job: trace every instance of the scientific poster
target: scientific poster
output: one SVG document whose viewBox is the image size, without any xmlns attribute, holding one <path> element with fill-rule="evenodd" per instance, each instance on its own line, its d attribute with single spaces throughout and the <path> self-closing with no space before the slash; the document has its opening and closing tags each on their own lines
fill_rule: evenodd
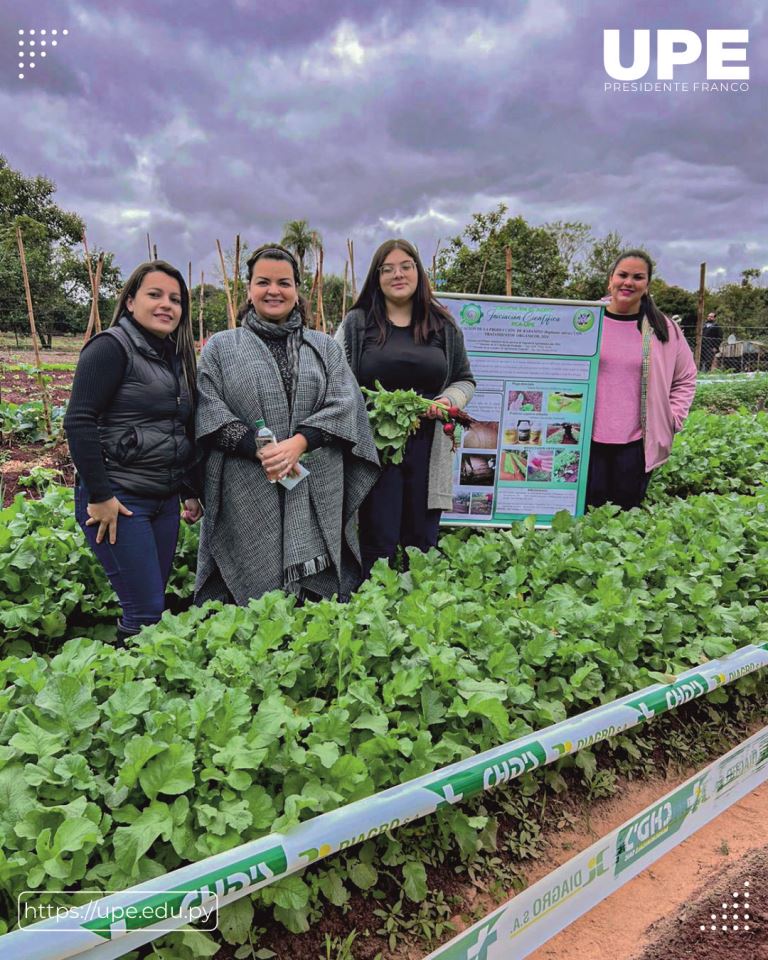
<svg viewBox="0 0 768 960">
<path fill-rule="evenodd" d="M 467 410 L 475 422 L 461 433 L 454 469 L 453 510 L 443 512 L 444 525 L 499 526 L 534 515 L 538 523 L 547 524 L 560 509 L 576 516 L 583 514 L 598 364 L 602 311 L 602 304 L 484 298 L 444 294 L 441 298 L 463 332 L 477 388 Z"/>
</svg>

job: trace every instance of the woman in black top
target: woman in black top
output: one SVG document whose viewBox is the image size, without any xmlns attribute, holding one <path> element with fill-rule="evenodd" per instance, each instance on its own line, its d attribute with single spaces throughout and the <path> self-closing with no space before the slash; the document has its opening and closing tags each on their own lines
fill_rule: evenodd
<svg viewBox="0 0 768 960">
<path fill-rule="evenodd" d="M 83 346 L 64 423 L 77 474 L 75 496 L 76 517 L 113 586 L 123 609 L 117 628 L 120 641 L 159 620 L 164 608 L 164 593 L 178 539 L 180 495 L 184 502 L 183 518 L 192 524 L 202 516 L 200 503 L 187 483 L 194 456 L 193 425 L 196 367 L 187 288 L 181 273 L 169 264 L 158 260 L 140 265 L 129 278 L 118 299 L 111 327 Z"/>
<path fill-rule="evenodd" d="M 386 390 L 412 389 L 444 406 L 465 407 L 473 395 L 475 382 L 470 369 L 462 334 L 447 311 L 435 298 L 415 247 L 403 239 L 385 241 L 376 251 L 359 298 L 343 322 L 337 334 L 360 385 L 373 388 L 378 380 Z M 402 464 L 388 464 L 362 507 L 359 514 L 361 552 L 366 577 L 377 558 L 393 559 L 398 545 L 428 549 L 437 543 L 440 512 L 452 506 L 452 441 L 440 430 L 434 429 L 439 407 L 432 405 L 417 432 L 408 440 Z"/>
</svg>

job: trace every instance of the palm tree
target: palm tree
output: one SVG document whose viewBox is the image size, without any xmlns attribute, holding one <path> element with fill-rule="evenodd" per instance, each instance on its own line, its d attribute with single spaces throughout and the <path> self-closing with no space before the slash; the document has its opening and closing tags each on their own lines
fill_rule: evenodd
<svg viewBox="0 0 768 960">
<path fill-rule="evenodd" d="M 319 232 L 309 229 L 307 220 L 292 220 L 285 223 L 284 228 L 284 233 L 281 243 L 293 252 L 298 259 L 300 275 L 303 279 L 305 260 L 308 253 L 311 257 L 313 247 L 320 245 L 321 242 Z"/>
</svg>

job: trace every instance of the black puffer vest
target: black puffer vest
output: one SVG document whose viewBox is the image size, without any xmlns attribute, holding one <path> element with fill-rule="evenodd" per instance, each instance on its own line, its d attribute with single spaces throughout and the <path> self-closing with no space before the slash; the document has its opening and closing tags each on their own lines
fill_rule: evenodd
<svg viewBox="0 0 768 960">
<path fill-rule="evenodd" d="M 194 458 L 194 450 L 186 429 L 194 410 L 178 355 L 174 354 L 171 365 L 154 349 L 126 317 L 122 317 L 117 324 L 104 332 L 119 340 L 126 352 L 128 361 L 124 378 L 109 407 L 97 420 L 105 465 L 111 481 L 132 492 L 147 496 L 166 497 L 177 493 Z"/>
</svg>

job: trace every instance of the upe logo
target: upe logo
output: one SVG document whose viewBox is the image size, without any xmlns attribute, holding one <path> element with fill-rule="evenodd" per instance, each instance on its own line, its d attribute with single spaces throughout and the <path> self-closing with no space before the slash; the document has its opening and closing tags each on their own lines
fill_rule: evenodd
<svg viewBox="0 0 768 960">
<path fill-rule="evenodd" d="M 696 32 L 685 29 L 633 30 L 632 59 L 628 65 L 622 64 L 621 49 L 621 30 L 607 28 L 604 32 L 604 65 L 606 73 L 615 80 L 624 82 L 641 80 L 647 76 L 651 65 L 651 34 L 655 32 L 656 50 L 656 81 L 675 81 L 675 69 L 696 63 L 705 51 L 707 81 L 749 81 L 750 69 L 746 64 L 749 29 L 707 29 L 705 44 Z"/>
</svg>

